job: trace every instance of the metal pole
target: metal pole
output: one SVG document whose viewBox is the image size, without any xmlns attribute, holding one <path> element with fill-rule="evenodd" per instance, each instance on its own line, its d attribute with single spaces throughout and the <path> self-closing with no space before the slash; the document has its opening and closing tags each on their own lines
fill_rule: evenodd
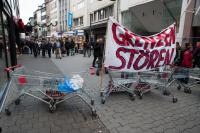
<svg viewBox="0 0 200 133">
<path fill-rule="evenodd" d="M 91 29 L 92 21 L 91 23 L 92 19 L 91 21 L 91 15 L 93 14 L 90 14 L 90 32 L 89 41 L 91 41 Z"/>
</svg>

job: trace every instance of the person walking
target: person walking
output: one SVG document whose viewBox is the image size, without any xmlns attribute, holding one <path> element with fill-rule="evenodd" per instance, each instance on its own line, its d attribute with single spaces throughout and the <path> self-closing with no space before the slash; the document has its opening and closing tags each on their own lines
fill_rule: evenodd
<svg viewBox="0 0 200 133">
<path fill-rule="evenodd" d="M 62 59 L 61 52 L 61 45 L 59 40 L 56 40 L 56 52 L 55 50 L 56 58 L 60 57 L 58 58 Z"/>
<path fill-rule="evenodd" d="M 33 48 L 33 53 L 35 58 L 37 58 L 38 52 L 39 47 L 37 42 L 35 41 L 36 42 L 32 42 Z"/>
<path fill-rule="evenodd" d="M 182 60 L 183 56 L 182 58 L 183 52 L 183 51 L 179 43 L 180 42 L 176 42 L 176 55 L 174 59 L 174 65 L 177 66 L 181 66 Z"/>
<path fill-rule="evenodd" d="M 50 41 L 48 41 L 47 44 L 48 57 L 51 58 L 51 53 L 52 45 Z"/>
<path fill-rule="evenodd" d="M 88 46 L 87 44 L 88 57 L 90 57 L 92 53 L 92 49 L 93 45 L 94 45 L 92 41 L 89 41 Z"/>
<path fill-rule="evenodd" d="M 67 56 L 69 56 L 70 52 L 70 45 L 71 45 L 67 37 L 66 40 L 65 45 Z"/>
<path fill-rule="evenodd" d="M 71 43 L 70 51 L 72 57 L 73 56 L 75 55 L 75 44 L 72 38 Z"/>
<path fill-rule="evenodd" d="M 192 44 L 188 43 L 185 44 L 185 49 L 183 53 L 182 67 L 186 68 L 183 70 L 183 71 L 185 75 L 186 78 L 183 79 L 183 81 L 186 85 L 188 83 L 189 79 L 189 68 L 192 68 L 193 64 L 192 63 L 193 56 L 192 51 Z"/>
<path fill-rule="evenodd" d="M 83 55 L 84 53 L 83 57 L 86 57 L 86 53 L 88 52 L 87 49 L 88 49 L 88 45 L 87 41 L 84 41 L 83 46 Z"/>
<path fill-rule="evenodd" d="M 40 52 L 42 48 L 42 42 L 38 40 L 38 55 L 40 55 Z"/>
<path fill-rule="evenodd" d="M 46 53 L 45 55 L 46 47 L 46 43 L 43 39 L 43 41 L 41 45 L 42 53 L 42 57 L 45 58 Z"/>
<path fill-rule="evenodd" d="M 103 60 L 104 48 L 104 44 L 103 39 L 100 38 L 99 40 L 98 47 L 99 50 L 98 55 L 98 67 L 96 73 L 97 76 L 99 76 L 99 72 L 101 71 L 102 67 Z"/>
<path fill-rule="evenodd" d="M 93 55 L 94 57 L 92 66 L 95 67 L 97 67 L 95 65 L 98 58 L 98 57 L 100 50 L 99 44 L 99 40 L 96 40 L 98 41 L 94 44 L 93 49 L 94 50 Z"/>
<path fill-rule="evenodd" d="M 77 55 L 78 51 L 78 44 L 76 42 L 75 47 L 75 52 Z"/>
</svg>

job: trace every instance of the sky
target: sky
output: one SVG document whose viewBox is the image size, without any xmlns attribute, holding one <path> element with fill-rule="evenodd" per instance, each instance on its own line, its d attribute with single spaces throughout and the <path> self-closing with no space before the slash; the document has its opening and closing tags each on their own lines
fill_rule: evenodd
<svg viewBox="0 0 200 133">
<path fill-rule="evenodd" d="M 38 6 L 44 3 L 44 0 L 19 0 L 20 8 L 20 16 L 23 20 L 25 25 L 28 21 L 29 17 L 33 17 L 33 13 L 37 8 L 38 10 Z"/>
</svg>

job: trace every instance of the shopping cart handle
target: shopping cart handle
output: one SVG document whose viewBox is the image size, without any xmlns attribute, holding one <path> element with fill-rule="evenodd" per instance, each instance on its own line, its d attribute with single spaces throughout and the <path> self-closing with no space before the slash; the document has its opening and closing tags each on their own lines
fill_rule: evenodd
<svg viewBox="0 0 200 133">
<path fill-rule="evenodd" d="M 17 65 L 13 66 L 3 69 L 7 72 L 13 71 L 11 70 L 17 68 L 22 67 L 22 65 L 20 64 Z"/>
</svg>

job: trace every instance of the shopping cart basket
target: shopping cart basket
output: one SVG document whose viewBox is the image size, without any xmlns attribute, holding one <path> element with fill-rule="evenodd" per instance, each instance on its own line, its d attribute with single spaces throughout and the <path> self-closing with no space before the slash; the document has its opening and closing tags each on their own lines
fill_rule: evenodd
<svg viewBox="0 0 200 133">
<path fill-rule="evenodd" d="M 186 93 L 190 93 L 192 92 L 191 89 L 193 87 L 195 87 L 199 85 L 200 81 L 200 69 L 198 68 L 192 68 L 178 67 L 174 67 L 174 71 L 173 78 L 176 79 L 176 82 L 178 85 L 177 89 L 179 90 L 183 87 L 184 88 L 184 92 Z"/>
<path fill-rule="evenodd" d="M 137 84 L 139 80 L 138 75 L 137 73 L 127 72 L 123 72 L 110 69 L 106 69 L 108 70 L 109 77 L 109 81 L 108 84 L 101 92 L 101 103 L 104 104 L 106 100 L 106 99 L 111 93 L 116 92 L 128 92 L 129 96 L 132 99 L 130 100 L 135 100 L 135 96 L 136 96 L 134 92 L 133 86 Z"/>
<path fill-rule="evenodd" d="M 170 86 L 171 86 L 174 81 L 172 78 L 173 71 L 163 70 L 164 71 L 159 71 L 153 70 L 155 71 L 150 71 L 140 72 L 139 75 L 139 82 L 144 83 L 148 84 L 147 85 L 140 89 L 138 93 L 140 97 L 141 100 L 143 95 L 143 94 L 153 89 L 157 89 L 162 91 L 163 95 L 170 95 L 171 93 L 172 98 L 172 102 L 175 103 L 176 103 L 178 99 L 174 96 L 172 92 L 169 91 Z M 144 88 L 148 85 L 149 85 L 148 89 Z"/>
<path fill-rule="evenodd" d="M 9 115 L 11 114 L 10 107 L 14 102 L 17 106 L 24 97 L 25 96 L 29 96 L 38 100 L 48 105 L 49 107 L 50 112 L 54 112 L 56 110 L 56 106 L 59 104 L 76 96 L 81 98 L 90 108 L 92 112 L 92 115 L 96 115 L 96 111 L 94 106 L 94 102 L 93 98 L 89 95 L 87 91 L 88 87 L 84 82 L 85 79 L 90 75 L 89 72 L 79 72 L 66 75 L 67 76 L 56 74 L 48 73 L 37 71 L 30 70 L 28 71 L 25 67 L 21 66 L 16 66 L 4 69 L 9 72 L 10 72 L 11 76 L 11 81 L 12 83 L 13 81 L 16 86 L 17 92 L 17 98 L 15 98 L 12 102 L 8 104 L 5 110 L 6 114 Z"/>
</svg>

